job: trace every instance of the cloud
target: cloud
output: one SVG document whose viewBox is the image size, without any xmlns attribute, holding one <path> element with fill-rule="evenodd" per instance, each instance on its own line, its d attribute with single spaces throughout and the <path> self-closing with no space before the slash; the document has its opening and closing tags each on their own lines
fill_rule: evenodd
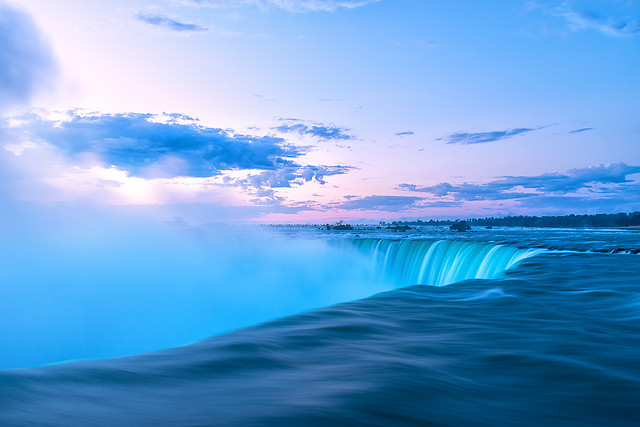
<svg viewBox="0 0 640 427">
<path fill-rule="evenodd" d="M 556 192 L 562 194 L 566 194 L 572 192 L 598 184 L 619 184 L 631 182 L 627 177 L 630 175 L 640 173 L 640 166 L 631 166 L 624 163 L 592 166 L 585 168 L 572 169 L 563 174 L 561 173 L 549 173 L 531 177 L 521 176 L 511 177 L 507 177 L 495 182 L 499 185 L 512 187 L 520 186 L 533 189 L 544 192 Z"/>
<path fill-rule="evenodd" d="M 566 19 L 570 29 L 577 31 L 587 29 L 595 30 L 607 35 L 619 37 L 628 36 L 635 36 L 640 35 L 640 20 L 636 19 L 622 19 L 604 15 L 596 12 L 580 12 L 569 9 L 558 11 L 558 14 Z"/>
<path fill-rule="evenodd" d="M 556 17 L 562 18 L 569 30 L 576 32 L 586 30 L 593 30 L 609 36 L 619 37 L 640 36 L 640 19 L 632 18 L 629 14 L 628 9 L 634 10 L 633 2 L 608 2 L 604 5 L 610 9 L 607 14 L 594 10 L 591 4 L 579 5 L 583 2 L 569 2 L 565 1 L 558 5 L 557 3 L 541 2 L 529 2 L 529 9 L 540 9 L 548 15 Z M 604 2 L 597 6 L 602 7 Z"/>
<path fill-rule="evenodd" d="M 163 15 L 153 14 L 146 14 L 140 13 L 135 16 L 136 20 L 155 27 L 166 29 L 171 31 L 183 33 L 196 32 L 206 32 L 210 30 L 209 27 L 197 24 L 181 22 Z"/>
<path fill-rule="evenodd" d="M 634 189 L 625 189 L 624 193 L 615 194 L 608 196 L 595 198 L 582 196 L 540 196 L 523 200 L 519 204 L 520 207 L 538 210 L 544 209 L 545 211 L 556 212 L 562 214 L 569 212 L 589 213 L 610 212 L 628 212 L 637 211 L 640 200 L 640 189 L 637 185 Z"/>
<path fill-rule="evenodd" d="M 296 165 L 293 159 L 302 155 L 305 150 L 286 144 L 282 138 L 266 136 L 258 137 L 233 133 L 227 130 L 202 126 L 188 120 L 183 116 L 168 116 L 165 122 L 157 121 L 157 117 L 149 114 L 100 114 L 84 115 L 70 111 L 66 120 L 56 121 L 36 116 L 22 118 L 16 126 L 6 126 L 4 130 L 14 142 L 26 141 L 43 143 L 54 147 L 65 156 L 77 159 L 90 158 L 105 166 L 112 165 L 132 175 L 147 178 L 188 176 L 186 177 L 209 177 L 226 170 L 259 169 L 272 170 Z"/>
<path fill-rule="evenodd" d="M 309 125 L 302 123 L 295 123 L 291 124 L 285 124 L 272 128 L 281 133 L 296 133 L 302 135 L 309 135 L 324 140 L 347 140 L 354 139 L 354 136 L 348 133 L 346 129 L 338 127 L 319 124 L 313 124 Z M 298 121 L 294 119 L 280 119 L 284 121 Z"/>
<path fill-rule="evenodd" d="M 415 133 L 412 131 L 402 131 L 404 132 L 399 132 L 395 133 L 395 136 L 407 136 L 412 135 Z"/>
<path fill-rule="evenodd" d="M 398 188 L 408 191 L 432 194 L 433 196 L 440 197 L 452 196 L 455 200 L 462 201 L 485 200 L 497 200 L 516 199 L 534 196 L 536 194 L 509 191 L 512 187 L 509 186 L 497 188 L 493 183 L 481 184 L 470 184 L 466 183 L 455 186 L 446 182 L 427 187 L 421 187 L 411 184 L 400 184 Z"/>
<path fill-rule="evenodd" d="M 251 174 L 245 179 L 243 179 L 235 182 L 240 185 L 249 186 L 260 189 L 267 188 L 287 188 L 293 185 L 300 185 L 306 182 L 315 181 L 323 185 L 326 183 L 324 179 L 326 176 L 339 175 L 346 173 L 353 168 L 345 166 L 322 166 L 307 165 L 303 166 L 295 166 L 285 167 L 275 170 L 269 170 L 263 171 L 258 174 Z"/>
<path fill-rule="evenodd" d="M 392 212 L 403 211 L 415 207 L 417 203 L 424 199 L 423 197 L 403 196 L 372 195 L 358 198 L 348 197 L 346 201 L 332 204 L 328 207 L 349 210 L 370 210 Z"/>
<path fill-rule="evenodd" d="M 520 135 L 541 129 L 539 128 L 534 129 L 530 128 L 517 128 L 500 131 L 484 132 L 474 133 L 460 132 L 451 134 L 442 138 L 437 139 L 440 140 L 444 140 L 448 144 L 460 144 L 464 145 L 473 144 L 492 142 L 507 139 L 517 135 Z"/>
<path fill-rule="evenodd" d="M 257 137 L 200 125 L 194 118 L 178 114 L 82 114 L 71 111 L 56 120 L 33 114 L 0 120 L 0 194 L 14 199 L 53 202 L 80 201 L 101 204 L 159 204 L 206 201 L 234 205 L 270 206 L 269 212 L 290 212 L 309 209 L 313 202 L 298 206 L 286 197 L 284 189 L 302 186 L 311 182 L 324 186 L 328 177 L 347 173 L 354 168 L 348 166 L 312 165 L 301 162 L 309 147 L 293 147 L 283 139 L 271 136 Z"/>
<path fill-rule="evenodd" d="M 308 12 L 316 12 L 320 11 L 329 12 L 335 11 L 342 8 L 349 9 L 360 7 L 369 4 L 376 3 L 381 0 L 184 0 L 185 4 L 200 6 L 205 6 L 221 8 L 227 8 L 247 6 L 256 6 L 263 10 L 274 8 L 282 9 L 291 12 L 301 13 Z"/>
<path fill-rule="evenodd" d="M 566 173 L 548 173 L 535 176 L 507 176 L 482 184 L 472 184 L 466 183 L 455 185 L 445 182 L 432 186 L 419 187 L 413 184 L 399 184 L 399 188 L 406 191 L 425 193 L 438 197 L 451 197 L 455 200 L 464 201 L 487 200 L 516 200 L 540 197 L 554 197 L 565 196 L 580 192 L 588 192 L 596 197 L 600 194 L 617 194 L 625 192 L 633 182 L 628 176 L 640 173 L 640 166 L 632 166 L 620 163 L 568 170 Z"/>
<path fill-rule="evenodd" d="M 574 134 L 588 131 L 592 130 L 595 128 L 588 127 L 586 128 L 577 129 L 569 131 L 570 134 Z"/>
<path fill-rule="evenodd" d="M 285 203 L 285 199 L 277 195 L 274 189 L 289 188 L 302 185 L 306 183 L 314 181 L 322 185 L 326 184 L 325 177 L 345 174 L 354 168 L 348 166 L 304 165 L 296 165 L 294 166 L 284 167 L 274 170 L 265 170 L 258 173 L 251 173 L 242 178 L 233 178 L 227 177 L 224 180 L 225 185 L 241 188 L 256 196 L 256 199 L 250 200 L 257 205 L 281 205 Z"/>
<path fill-rule="evenodd" d="M 49 49 L 43 41 L 35 26 L 28 15 L 0 2 L 0 113 L 13 106 L 26 103 L 34 93 L 48 83 L 54 73 L 54 62 Z"/>
</svg>

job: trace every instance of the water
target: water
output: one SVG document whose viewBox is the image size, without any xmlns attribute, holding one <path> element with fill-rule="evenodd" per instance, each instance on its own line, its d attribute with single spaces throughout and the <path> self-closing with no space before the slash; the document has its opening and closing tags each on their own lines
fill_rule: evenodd
<svg viewBox="0 0 640 427">
<path fill-rule="evenodd" d="M 224 288 L 251 306 L 257 301 L 246 296 L 259 290 L 269 306 L 287 298 L 290 303 L 279 305 L 283 314 L 343 301 L 339 304 L 284 317 L 172 349 L 114 359 L 81 361 L 37 368 L 0 370 L 0 425 L 396 425 L 639 425 L 640 413 L 640 256 L 632 254 L 640 248 L 640 234 L 630 231 L 493 229 L 467 235 L 428 229 L 403 236 L 378 230 L 358 230 L 351 233 L 323 232 L 310 228 L 288 227 L 269 231 L 269 239 L 254 244 L 252 253 L 243 242 L 217 268 L 221 268 L 241 253 L 268 273 L 262 282 L 245 289 Z M 238 242 L 257 233 L 256 228 L 233 233 Z M 233 263 L 242 282 L 262 275 L 243 272 Z M 266 258 L 262 251 L 271 246 L 279 249 Z M 307 289 L 299 282 L 314 279 L 314 285 Z M 260 288 L 280 284 L 272 294 Z M 268 310 L 257 317 L 275 318 Z M 190 292 L 201 292 L 205 287 L 194 287 Z M 320 282 L 333 291 L 324 293 Z M 203 277 L 192 272 L 193 281 Z"/>
<path fill-rule="evenodd" d="M 412 239 L 394 240 L 387 237 L 366 239 L 358 238 L 349 240 L 348 244 L 354 244 L 370 261 L 372 270 L 399 286 L 415 284 L 427 284 L 433 286 L 442 286 L 473 278 L 487 279 L 496 277 L 522 260 L 542 251 L 534 249 L 519 249 L 513 246 L 465 241 Z"/>
</svg>

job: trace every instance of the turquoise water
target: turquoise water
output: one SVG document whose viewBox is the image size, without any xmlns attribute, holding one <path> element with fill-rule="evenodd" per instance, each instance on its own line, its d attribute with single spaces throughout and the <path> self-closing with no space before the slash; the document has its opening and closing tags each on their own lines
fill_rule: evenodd
<svg viewBox="0 0 640 427">
<path fill-rule="evenodd" d="M 264 240 L 257 239 L 255 230 L 240 230 L 224 236 L 229 243 L 222 253 L 209 248 L 206 237 L 194 253 L 204 251 L 207 262 L 187 264 L 191 269 L 216 266 L 211 277 L 192 271 L 187 277 L 193 280 L 220 278 L 230 286 L 205 293 L 205 286 L 192 286 L 183 298 L 216 308 L 229 323 L 267 317 L 277 319 L 175 348 L 116 359 L 89 360 L 37 368 L 0 370 L 0 425 L 229 425 L 524 425 L 637 425 L 640 419 L 640 285 L 640 234 L 626 230 L 545 230 L 497 229 L 459 235 L 434 229 L 401 236 L 377 230 L 357 230 L 350 234 L 327 233 L 308 227 L 271 229 Z M 168 318 L 156 319 L 156 327 L 122 309 L 120 313 L 103 311 L 103 322 L 118 322 L 108 316 L 124 315 L 133 332 L 146 330 L 160 346 L 164 325 L 182 321 L 202 330 L 215 323 L 204 308 L 191 317 L 176 308 Z M 156 313 L 160 318 L 165 298 L 175 297 L 162 269 L 151 278 L 160 284 L 160 297 L 146 301 L 158 305 Z M 250 313 L 253 307 L 264 307 L 255 317 L 233 315 L 243 304 Z M 124 308 L 135 309 L 122 287 L 118 295 Z M 228 311 L 219 301 L 221 289 L 238 299 L 227 297 Z M 15 349 L 9 345 L 1 357 L 10 360 Z M 315 306 L 335 304 L 339 304 L 286 316 Z M 180 265 L 166 257 L 167 271 Z M 69 343 L 93 341 L 87 337 L 74 341 L 66 334 Z M 3 333 L 14 328 L 3 320 Z M 224 251 L 229 256 L 215 262 Z"/>
<path fill-rule="evenodd" d="M 357 238 L 349 242 L 356 246 L 363 255 L 371 260 L 371 268 L 397 286 L 405 286 L 417 284 L 424 284 L 434 286 L 442 286 L 468 279 L 487 279 L 497 277 L 520 261 L 543 251 L 539 249 L 520 249 L 514 246 L 467 241 L 451 240 L 432 240 L 416 239 L 394 240 L 388 238 L 370 239 Z"/>
</svg>

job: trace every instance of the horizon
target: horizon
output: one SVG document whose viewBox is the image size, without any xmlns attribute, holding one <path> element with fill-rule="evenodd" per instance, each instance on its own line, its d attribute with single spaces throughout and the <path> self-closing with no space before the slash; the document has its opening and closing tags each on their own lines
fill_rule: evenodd
<svg viewBox="0 0 640 427">
<path fill-rule="evenodd" d="M 0 0 L 0 168 L 0 196 L 7 211 L 75 211 L 144 215 L 163 221 L 178 217 L 189 223 L 332 223 L 339 220 L 365 222 L 500 216 L 549 216 L 639 211 L 640 207 L 640 54 L 640 3 L 578 0 L 555 2 L 542 0 L 492 3 L 370 0 L 175 0 L 95 1 Z"/>
<path fill-rule="evenodd" d="M 640 211 L 635 211 L 631 212 L 620 212 L 610 213 L 588 214 L 543 215 L 538 216 L 532 215 L 497 216 L 473 217 L 474 216 L 465 217 L 419 218 L 420 217 L 394 220 L 393 221 L 382 219 L 376 222 L 358 222 L 358 220 L 347 221 L 339 220 L 332 222 L 285 222 L 279 223 L 275 222 L 271 223 L 250 222 L 220 223 L 212 222 L 199 225 L 227 225 L 250 226 L 319 226 L 334 225 L 340 223 L 355 226 L 367 226 L 400 224 L 410 222 L 423 222 L 426 226 L 430 222 L 457 222 L 461 221 L 465 222 L 469 221 L 486 220 L 498 220 L 510 218 L 565 218 L 574 216 L 579 217 L 601 216 L 614 217 L 619 215 L 623 215 L 627 216 L 636 215 L 640 216 Z M 186 222 L 182 223 L 182 218 L 175 218 L 167 223 L 177 222 L 183 225 L 191 226 Z M 601 226 L 605 228 L 635 228 L 639 226 Z"/>
</svg>

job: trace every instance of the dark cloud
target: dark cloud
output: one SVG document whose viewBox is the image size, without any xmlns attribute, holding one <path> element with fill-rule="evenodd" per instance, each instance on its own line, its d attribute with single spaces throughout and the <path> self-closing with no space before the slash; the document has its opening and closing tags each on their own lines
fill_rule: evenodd
<svg viewBox="0 0 640 427">
<path fill-rule="evenodd" d="M 398 187 L 403 190 L 431 194 L 438 197 L 452 196 L 456 200 L 461 201 L 484 200 L 497 200 L 516 199 L 530 197 L 536 195 L 533 193 L 528 193 L 509 191 L 513 188 L 510 185 L 505 187 L 493 185 L 493 183 L 481 184 L 470 184 L 466 183 L 455 186 L 446 182 L 427 187 L 421 187 L 411 184 L 400 184 Z"/>
<path fill-rule="evenodd" d="M 0 3 L 0 112 L 14 105 L 26 103 L 37 90 L 48 83 L 54 73 L 54 62 L 51 54 L 29 16 L 3 3 Z"/>
<path fill-rule="evenodd" d="M 257 174 L 249 175 L 247 179 L 241 182 L 256 188 L 277 188 L 290 187 L 293 185 L 300 185 L 306 182 L 315 181 L 323 185 L 326 183 L 324 179 L 326 176 L 339 175 L 346 173 L 353 168 L 345 166 L 322 166 L 304 165 L 306 166 L 285 167 L 275 170 L 267 170 Z"/>
<path fill-rule="evenodd" d="M 404 131 L 402 132 L 398 132 L 394 134 L 397 136 L 407 136 L 412 135 L 415 133 L 412 131 Z"/>
<path fill-rule="evenodd" d="M 582 190 L 587 190 L 593 193 L 602 192 L 611 194 L 621 191 L 628 191 L 628 185 L 634 183 L 628 177 L 634 174 L 640 173 L 640 166 L 632 166 L 621 163 L 569 170 L 565 173 L 549 173 L 536 176 L 506 176 L 484 184 L 472 184 L 466 183 L 455 185 L 445 182 L 432 186 L 419 187 L 413 184 L 400 184 L 399 188 L 407 191 L 425 193 L 440 197 L 450 196 L 455 200 L 463 201 L 484 200 L 510 200 L 536 198 L 541 196 L 550 197 L 564 196 Z M 601 186 L 615 186 L 602 191 Z"/>
<path fill-rule="evenodd" d="M 151 114 L 125 114 L 83 115 L 71 112 L 69 120 L 58 122 L 32 116 L 16 127 L 5 129 L 16 141 L 25 140 L 44 142 L 55 147 L 65 155 L 71 157 L 93 156 L 105 164 L 114 166 L 136 176 L 149 177 L 174 177 L 179 176 L 202 177 L 213 176 L 224 170 L 251 169 L 274 170 L 298 165 L 292 160 L 303 154 L 305 150 L 286 144 L 282 138 L 270 137 L 257 137 L 231 133 L 227 130 L 206 127 L 193 123 L 184 123 L 185 116 L 172 116 L 168 122 L 156 122 Z"/>
<path fill-rule="evenodd" d="M 332 204 L 328 207 L 349 210 L 370 210 L 392 212 L 402 211 L 416 206 L 416 203 L 424 199 L 422 197 L 402 196 L 394 196 L 373 195 L 364 197 L 358 198 L 349 197 L 346 201 Z"/>
<path fill-rule="evenodd" d="M 320 124 L 312 124 L 308 125 L 303 123 L 293 123 L 291 124 L 284 124 L 273 129 L 281 133 L 294 133 L 316 137 L 323 140 L 349 140 L 354 138 L 351 134 L 347 133 L 347 130 L 343 128 L 332 126 L 328 126 Z M 292 121 L 292 119 L 280 119 L 286 121 Z"/>
<path fill-rule="evenodd" d="M 507 139 L 517 135 L 520 135 L 541 129 L 539 128 L 518 128 L 514 129 L 499 131 L 483 132 L 473 133 L 462 132 L 454 133 L 437 140 L 443 140 L 448 144 L 460 144 L 464 145 L 473 144 L 493 142 L 495 141 Z"/>
<path fill-rule="evenodd" d="M 434 201 L 430 202 L 422 202 L 420 203 L 420 207 L 425 208 L 423 207 L 436 208 L 443 208 L 458 207 L 462 206 L 462 202 L 458 201 Z"/>
<path fill-rule="evenodd" d="M 595 128 L 588 127 L 586 128 L 577 129 L 569 131 L 570 134 L 572 134 L 584 132 L 589 131 L 594 129 Z"/>
<path fill-rule="evenodd" d="M 619 184 L 632 182 L 626 177 L 633 174 L 640 173 L 640 166 L 632 166 L 621 163 L 616 164 L 600 165 L 570 170 L 565 173 L 550 173 L 532 177 L 521 176 L 511 177 L 506 177 L 495 182 L 502 185 L 513 187 L 520 186 L 537 190 L 543 192 L 557 192 L 563 194 L 590 187 L 596 184 Z"/>
<path fill-rule="evenodd" d="M 622 192 L 614 192 L 614 194 L 602 197 L 570 196 L 538 196 L 523 200 L 518 203 L 520 207 L 536 210 L 542 210 L 559 214 L 564 214 L 568 212 L 585 213 L 624 212 L 629 212 L 636 211 L 640 203 L 640 189 L 637 185 L 635 188 L 627 188 Z"/>
<path fill-rule="evenodd" d="M 242 188 L 257 197 L 251 201 L 255 204 L 262 205 L 285 205 L 285 199 L 277 195 L 274 189 L 283 188 L 289 188 L 302 185 L 308 182 L 314 181 L 322 185 L 326 184 L 325 177 L 345 174 L 354 168 L 346 166 L 336 166 L 296 165 L 294 166 L 282 167 L 275 170 L 265 170 L 255 174 L 250 174 L 245 178 L 239 178 L 235 179 L 228 177 L 225 180 L 225 185 Z"/>
<path fill-rule="evenodd" d="M 139 21 L 155 27 L 161 28 L 176 32 L 204 32 L 209 31 L 209 27 L 196 24 L 181 22 L 163 15 L 153 14 L 147 14 L 139 13 L 134 17 Z"/>
</svg>

